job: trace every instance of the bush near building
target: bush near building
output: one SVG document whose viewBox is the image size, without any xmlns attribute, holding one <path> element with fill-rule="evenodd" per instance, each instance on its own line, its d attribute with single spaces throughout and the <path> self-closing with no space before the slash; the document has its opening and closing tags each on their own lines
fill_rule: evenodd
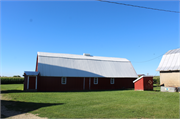
<svg viewBox="0 0 180 119">
<path fill-rule="evenodd" d="M 160 86 L 160 77 L 158 76 L 154 76 L 153 79 L 153 84 L 156 84 L 156 86 Z"/>
</svg>

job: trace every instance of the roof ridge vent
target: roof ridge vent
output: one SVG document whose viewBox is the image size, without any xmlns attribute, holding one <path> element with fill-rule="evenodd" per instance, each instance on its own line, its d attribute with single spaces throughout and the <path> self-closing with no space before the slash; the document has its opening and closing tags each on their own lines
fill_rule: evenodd
<svg viewBox="0 0 180 119">
<path fill-rule="evenodd" d="M 91 56 L 91 55 L 87 53 L 83 53 L 83 56 Z"/>
</svg>

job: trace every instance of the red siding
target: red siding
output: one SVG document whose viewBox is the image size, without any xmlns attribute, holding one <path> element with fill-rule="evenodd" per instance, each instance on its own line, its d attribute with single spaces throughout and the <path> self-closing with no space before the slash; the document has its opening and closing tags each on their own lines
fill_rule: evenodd
<svg viewBox="0 0 180 119">
<path fill-rule="evenodd" d="M 37 90 L 40 91 L 66 91 L 79 90 L 83 90 L 83 82 L 84 78 L 83 78 L 79 77 L 81 78 L 75 77 L 76 78 L 67 77 L 67 83 L 65 84 L 61 84 L 61 77 L 39 77 L 37 86 Z"/>
<path fill-rule="evenodd" d="M 92 79 L 91 82 L 91 89 L 94 90 L 106 90 L 121 89 L 134 88 L 134 86 L 133 81 L 136 79 L 134 78 L 122 78 L 124 79 L 118 78 L 114 78 L 114 84 L 110 84 L 110 78 L 98 78 L 98 84 L 94 84 L 94 78 L 90 78 Z"/>
<path fill-rule="evenodd" d="M 144 82 L 142 77 L 141 79 L 134 83 L 135 87 L 134 85 L 135 89 L 136 90 L 144 90 Z"/>
<path fill-rule="evenodd" d="M 85 78 L 85 90 L 90 90 L 89 87 L 89 78 Z"/>
<path fill-rule="evenodd" d="M 153 77 L 143 77 L 134 83 L 135 89 L 136 90 L 153 90 Z"/>
<path fill-rule="evenodd" d="M 135 78 L 123 78 L 125 79 L 117 78 L 115 79 L 115 83 L 114 84 L 110 84 L 110 78 L 98 78 L 98 84 L 94 84 L 94 78 L 85 78 L 85 83 L 84 82 L 84 78 L 80 77 L 67 77 L 67 83 L 65 84 L 61 84 L 61 77 L 41 77 L 41 75 L 38 79 L 37 88 L 38 91 L 68 91 L 83 90 L 83 84 L 85 84 L 85 91 L 86 90 L 106 90 L 121 89 L 130 88 L 134 88 L 133 80 L 134 82 Z M 90 81 L 90 85 L 89 83 Z"/>
<path fill-rule="evenodd" d="M 37 54 L 36 66 L 35 70 L 37 73 L 38 69 L 38 56 Z"/>
<path fill-rule="evenodd" d="M 35 83 L 36 77 L 33 77 L 29 76 L 29 89 L 35 89 Z"/>
</svg>

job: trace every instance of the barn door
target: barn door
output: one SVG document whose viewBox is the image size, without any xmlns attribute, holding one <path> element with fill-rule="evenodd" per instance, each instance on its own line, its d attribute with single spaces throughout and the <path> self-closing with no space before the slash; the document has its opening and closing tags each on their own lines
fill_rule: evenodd
<svg viewBox="0 0 180 119">
<path fill-rule="evenodd" d="M 85 78 L 85 90 L 90 90 L 91 88 L 90 89 L 91 85 L 91 78 Z"/>
<path fill-rule="evenodd" d="M 145 89 L 148 90 L 149 90 L 153 89 L 153 81 L 151 80 L 145 80 L 147 81 L 145 85 Z"/>
<path fill-rule="evenodd" d="M 34 76 L 35 77 L 30 76 L 29 79 L 29 89 L 35 89 L 36 77 Z"/>
</svg>

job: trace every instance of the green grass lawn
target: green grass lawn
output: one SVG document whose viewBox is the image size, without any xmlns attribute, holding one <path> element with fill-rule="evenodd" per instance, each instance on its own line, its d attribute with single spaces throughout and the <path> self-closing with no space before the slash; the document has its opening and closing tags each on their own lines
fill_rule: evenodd
<svg viewBox="0 0 180 119">
<path fill-rule="evenodd" d="M 160 91 L 160 87 L 158 86 L 156 85 L 158 84 L 153 84 L 153 90 L 156 91 Z"/>
<path fill-rule="evenodd" d="M 2 100 L 2 103 L 9 109 L 25 112 L 29 112 L 35 114 L 39 114 L 40 117 L 57 118 L 179 118 L 179 93 L 174 93 L 154 91 L 142 91 L 126 90 L 104 91 L 99 91 L 77 92 L 22 92 L 23 86 L 22 84 L 11 84 L 7 85 L 3 84 L 5 85 L 1 85 L 1 91 L 4 96 L 10 96 L 12 100 L 6 101 L 8 100 Z M 154 87 L 159 88 L 160 87 Z"/>
</svg>

